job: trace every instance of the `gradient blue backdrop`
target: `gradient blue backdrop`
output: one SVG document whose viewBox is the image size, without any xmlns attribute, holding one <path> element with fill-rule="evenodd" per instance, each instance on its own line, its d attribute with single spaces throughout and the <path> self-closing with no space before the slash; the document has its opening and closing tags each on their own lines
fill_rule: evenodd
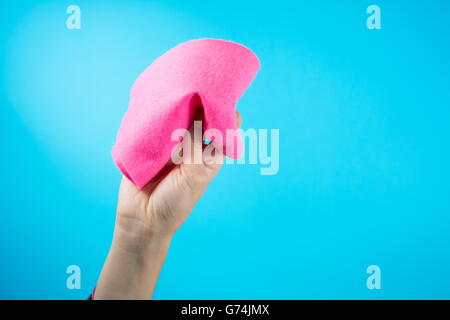
<svg viewBox="0 0 450 320">
<path fill-rule="evenodd" d="M 110 149 L 128 102 L 129 89 L 138 75 L 157 57 L 180 42 L 195 38 L 213 37 L 241 42 L 255 51 L 263 64 L 259 75 L 238 105 L 244 119 L 244 128 L 280 128 L 280 170 L 278 176 L 260 176 L 258 165 L 225 166 L 174 240 L 156 291 L 156 299 L 247 299 L 301 299 L 305 298 L 412 299 L 450 298 L 450 150 L 450 78 L 450 1 L 362 1 L 352 0 L 318 1 L 74 1 L 3 1 L 0 10 L 0 220 L 0 299 L 84 299 L 94 287 L 111 240 L 120 174 L 111 160 Z M 69 291 L 66 287 L 66 266 L 77 263 L 82 269 L 82 289 Z M 366 9 L 372 3 L 382 7 L 382 31 L 366 29 Z M 382 268 L 382 290 L 366 289 L 366 268 L 373 263 Z M 71 3 L 81 6 L 82 30 L 66 29 L 66 9 Z"/>
</svg>

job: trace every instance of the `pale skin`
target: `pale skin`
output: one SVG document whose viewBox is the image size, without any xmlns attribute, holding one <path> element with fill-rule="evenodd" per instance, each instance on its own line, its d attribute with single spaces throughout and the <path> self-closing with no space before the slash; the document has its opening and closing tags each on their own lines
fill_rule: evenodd
<svg viewBox="0 0 450 320">
<path fill-rule="evenodd" d="M 94 296 L 94 300 L 109 299 L 151 299 L 156 285 L 159 274 L 169 249 L 172 238 L 176 232 L 188 217 L 193 208 L 221 167 L 223 156 L 220 151 L 216 150 L 212 153 L 203 152 L 203 161 L 199 164 L 186 164 L 174 165 L 170 160 L 160 173 L 141 190 L 140 190 L 124 176 L 121 181 L 114 234 L 110 250 L 99 279 Z M 205 148 L 201 142 L 191 144 L 191 149 Z M 241 126 L 242 119 L 237 111 L 236 116 L 237 128 Z M 202 120 L 202 113 L 196 113 L 195 120 Z"/>
</svg>

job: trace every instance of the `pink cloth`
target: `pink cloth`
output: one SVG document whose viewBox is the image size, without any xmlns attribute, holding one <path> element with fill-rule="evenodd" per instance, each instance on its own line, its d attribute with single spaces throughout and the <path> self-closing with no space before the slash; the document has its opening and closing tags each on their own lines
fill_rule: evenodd
<svg viewBox="0 0 450 320">
<path fill-rule="evenodd" d="M 128 177 L 141 190 L 164 166 L 170 159 L 173 148 L 180 142 L 170 140 L 173 130 L 181 128 L 187 129 L 193 121 L 195 109 L 199 107 L 204 110 L 204 131 L 212 128 L 220 130 L 224 139 L 223 143 L 216 146 L 224 151 L 225 155 L 235 159 L 241 155 L 242 143 L 239 135 L 233 142 L 226 138 L 226 129 L 236 129 L 235 111 L 237 101 L 248 87 L 258 72 L 260 64 L 255 54 L 247 48 L 239 44 L 222 40 L 203 39 L 187 41 L 173 48 L 157 59 L 141 74 L 132 87 L 129 107 L 120 127 L 112 154 L 115 162 L 124 175 Z M 229 147 L 233 143 L 236 148 Z"/>
</svg>

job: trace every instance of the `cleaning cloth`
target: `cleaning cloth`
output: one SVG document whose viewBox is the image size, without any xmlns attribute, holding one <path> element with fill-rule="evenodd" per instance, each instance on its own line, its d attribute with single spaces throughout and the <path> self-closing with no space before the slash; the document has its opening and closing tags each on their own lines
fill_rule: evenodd
<svg viewBox="0 0 450 320">
<path fill-rule="evenodd" d="M 170 159 L 172 151 L 179 141 L 172 141 L 171 136 L 175 129 L 187 129 L 192 123 L 195 111 L 199 108 L 203 109 L 204 119 L 203 130 L 214 129 L 219 130 L 224 139 L 212 142 L 227 156 L 236 159 L 241 155 L 242 147 L 241 137 L 237 135 L 232 139 L 225 138 L 227 129 L 236 129 L 236 103 L 248 87 L 258 72 L 260 64 L 256 55 L 246 47 L 229 41 L 211 39 L 190 40 L 173 48 L 155 60 L 138 78 L 132 86 L 129 106 L 120 126 L 112 153 L 114 161 L 125 176 L 141 189 L 161 170 Z"/>
</svg>

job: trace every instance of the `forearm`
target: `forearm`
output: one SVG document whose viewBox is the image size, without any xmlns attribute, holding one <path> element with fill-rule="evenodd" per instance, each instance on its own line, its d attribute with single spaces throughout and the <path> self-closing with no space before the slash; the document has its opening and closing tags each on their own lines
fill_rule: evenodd
<svg viewBox="0 0 450 320">
<path fill-rule="evenodd" d="M 123 299 L 151 299 L 161 269 L 167 254 L 169 248 L 171 237 L 155 237 L 126 239 L 122 234 L 115 234 L 110 250 L 99 279 L 95 293 L 94 300 L 108 299 L 112 300 Z"/>
</svg>

